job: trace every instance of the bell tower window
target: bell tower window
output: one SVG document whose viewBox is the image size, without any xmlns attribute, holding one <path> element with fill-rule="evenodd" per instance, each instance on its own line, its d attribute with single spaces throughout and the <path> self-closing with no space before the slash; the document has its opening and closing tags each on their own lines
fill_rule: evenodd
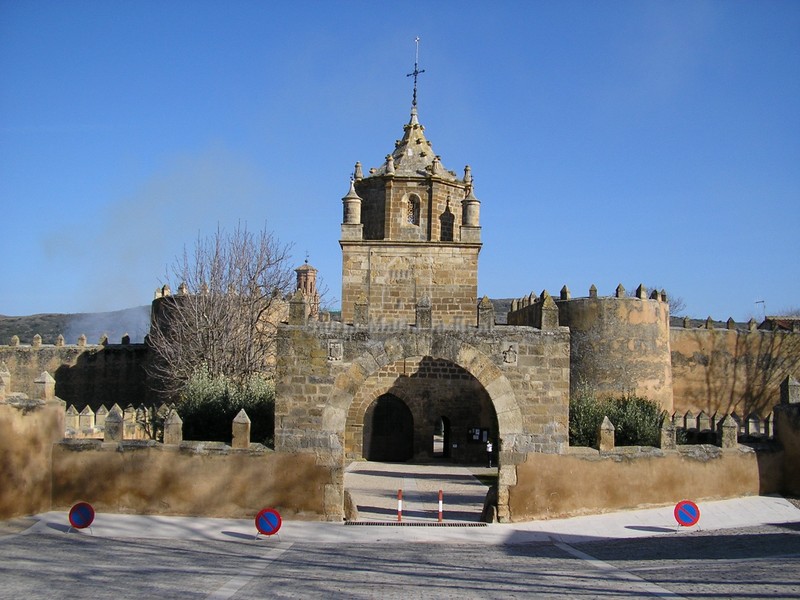
<svg viewBox="0 0 800 600">
<path fill-rule="evenodd" d="M 454 224 L 455 218 L 450 209 L 449 202 L 445 210 L 440 217 L 440 240 L 452 242 L 454 234 Z"/>
<path fill-rule="evenodd" d="M 410 225 L 414 225 L 418 226 L 420 222 L 420 198 L 415 195 L 408 196 L 407 205 L 406 223 Z"/>
</svg>

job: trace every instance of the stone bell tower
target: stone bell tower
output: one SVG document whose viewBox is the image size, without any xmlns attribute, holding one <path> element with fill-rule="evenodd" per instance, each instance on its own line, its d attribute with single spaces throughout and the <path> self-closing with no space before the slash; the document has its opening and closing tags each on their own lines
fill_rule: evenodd
<svg viewBox="0 0 800 600">
<path fill-rule="evenodd" d="M 356 163 L 349 193 L 343 198 L 344 212 L 340 243 L 343 255 L 342 320 L 347 323 L 363 321 L 414 324 L 416 306 L 430 304 L 433 325 L 475 325 L 477 312 L 477 270 L 481 239 L 479 217 L 480 203 L 473 193 L 470 166 L 465 167 L 462 179 L 445 168 L 424 134 L 425 129 L 418 121 L 415 90 L 415 99 L 402 139 L 396 141 L 394 150 L 380 167 L 372 168 L 365 177 L 360 163 Z"/>
</svg>

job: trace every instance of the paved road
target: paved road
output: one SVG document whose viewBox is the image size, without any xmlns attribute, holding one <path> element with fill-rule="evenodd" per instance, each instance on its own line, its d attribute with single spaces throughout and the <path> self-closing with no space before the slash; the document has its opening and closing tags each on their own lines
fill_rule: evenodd
<svg viewBox="0 0 800 600">
<path fill-rule="evenodd" d="M 676 530 L 671 506 L 549 521 L 464 527 L 426 527 L 436 518 L 438 489 L 445 489 L 446 520 L 476 521 L 486 488 L 467 471 L 440 471 L 429 466 L 386 467 L 367 462 L 349 469 L 345 479 L 365 518 L 385 521 L 377 526 L 285 521 L 279 537 L 254 539 L 254 522 L 250 520 L 98 514 L 91 531 L 69 531 L 66 513 L 56 512 L 0 523 L 0 599 L 84 598 L 111 599 L 143 598 L 234 599 L 289 598 L 600 598 L 608 599 L 655 598 L 800 598 L 800 510 L 780 497 L 756 497 L 701 503 L 702 528 Z M 396 488 L 407 489 L 406 527 L 396 525 Z"/>
<path fill-rule="evenodd" d="M 553 540 L 512 544 L 407 542 L 401 538 L 392 543 L 312 543 L 273 538 L 254 540 L 251 534 L 224 531 L 228 540 L 148 538 L 144 529 L 139 537 L 112 538 L 66 531 L 64 526 L 46 518 L 24 532 L 0 537 L 0 598 L 209 598 L 213 600 L 279 598 L 641 598 L 800 598 L 800 522 L 732 530 L 684 532 L 656 537 L 569 543 Z M 388 532 L 415 528 L 378 527 Z M 338 526 L 343 531 L 359 527 Z"/>
</svg>

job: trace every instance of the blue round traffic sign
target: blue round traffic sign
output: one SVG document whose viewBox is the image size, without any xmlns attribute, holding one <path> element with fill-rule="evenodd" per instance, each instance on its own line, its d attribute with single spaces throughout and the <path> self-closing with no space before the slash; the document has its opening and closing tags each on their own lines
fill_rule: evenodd
<svg viewBox="0 0 800 600">
<path fill-rule="evenodd" d="M 86 502 L 79 502 L 72 507 L 69 513 L 69 521 L 71 526 L 76 529 L 82 529 L 91 526 L 95 516 L 95 512 L 92 506 Z"/>
<path fill-rule="evenodd" d="M 282 524 L 282 520 L 280 514 L 275 509 L 269 508 L 265 508 L 258 513 L 255 519 L 255 525 L 260 534 L 267 535 L 272 535 L 278 532 Z"/>
<path fill-rule="evenodd" d="M 679 525 L 686 527 L 693 526 L 699 521 L 700 515 L 700 511 L 697 504 L 689 500 L 682 500 L 675 506 L 674 513 L 675 518 Z"/>
</svg>

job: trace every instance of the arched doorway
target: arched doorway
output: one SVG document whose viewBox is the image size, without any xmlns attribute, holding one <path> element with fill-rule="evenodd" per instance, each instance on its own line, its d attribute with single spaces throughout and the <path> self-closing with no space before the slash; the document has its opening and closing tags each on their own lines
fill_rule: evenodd
<svg viewBox="0 0 800 600">
<path fill-rule="evenodd" d="M 363 448 L 365 458 L 372 461 L 393 462 L 404 462 L 411 459 L 414 455 L 414 422 L 412 414 L 406 403 L 393 394 L 387 393 L 377 398 L 368 408 L 364 418 Z"/>
</svg>

